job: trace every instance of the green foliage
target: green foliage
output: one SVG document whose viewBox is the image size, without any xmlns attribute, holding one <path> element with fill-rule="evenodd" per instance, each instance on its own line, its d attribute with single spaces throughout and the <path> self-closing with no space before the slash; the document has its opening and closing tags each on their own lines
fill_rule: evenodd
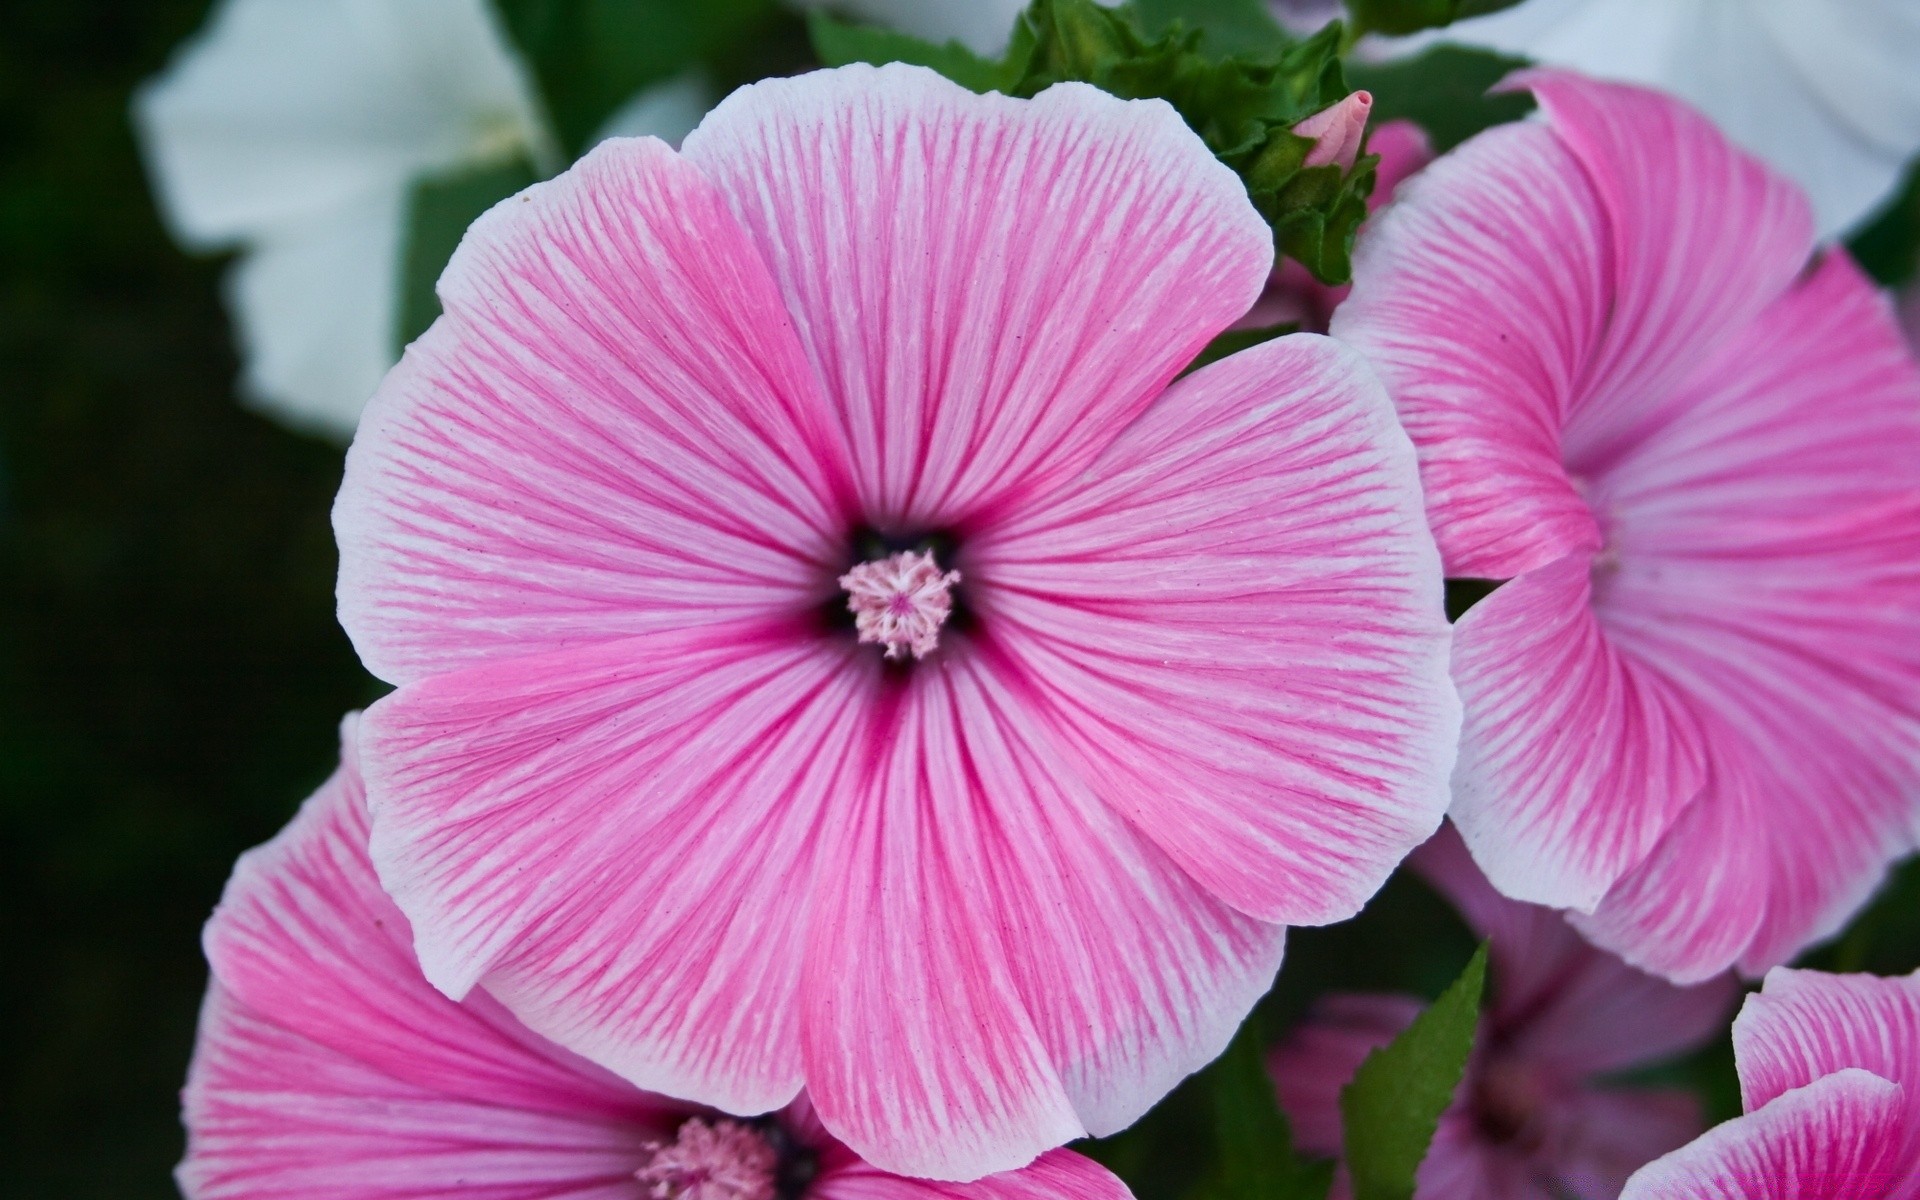
<svg viewBox="0 0 1920 1200">
<path fill-rule="evenodd" d="M 1325 1200 L 1334 1174 L 1332 1162 L 1302 1160 L 1295 1154 L 1287 1121 L 1280 1110 L 1264 1060 L 1265 1040 L 1258 1033 L 1260 1021 L 1248 1020 L 1225 1053 L 1207 1072 L 1212 1104 L 1217 1156 L 1217 1175 L 1200 1189 L 1201 1200 Z"/>
<path fill-rule="evenodd" d="M 496 0 L 510 34 L 531 65 L 559 139 L 569 155 L 578 154 L 607 117 L 642 88 L 678 74 L 691 66 L 725 54 L 733 45 L 776 24 L 779 11 L 774 0 L 516 0 Z"/>
<path fill-rule="evenodd" d="M 1450 1103 L 1465 1070 L 1475 1036 L 1486 969 L 1486 946 L 1481 946 L 1457 980 L 1394 1041 L 1370 1054 L 1341 1095 L 1346 1155 L 1355 1200 L 1412 1200 L 1417 1169 L 1427 1152 L 1441 1116 Z"/>
<path fill-rule="evenodd" d="M 1849 250 L 1867 273 L 1883 286 L 1894 287 L 1906 284 L 1920 274 L 1920 159 L 1909 167 L 1904 185 L 1896 199 L 1848 243 Z"/>
<path fill-rule="evenodd" d="M 1523 117 L 1535 107 L 1531 96 L 1523 92 L 1489 94 L 1489 90 L 1514 70 L 1525 65 L 1524 61 L 1478 50 L 1441 45 L 1413 58 L 1384 63 L 1349 63 L 1348 70 L 1353 86 L 1369 90 L 1374 97 L 1373 120 L 1411 119 L 1427 131 L 1437 151 L 1444 152 L 1482 130 Z"/>
<path fill-rule="evenodd" d="M 836 19 L 817 9 L 808 15 L 808 31 L 816 54 L 826 66 L 841 66 L 856 63 L 881 64 L 896 62 L 925 66 L 975 92 L 1012 91 L 1025 64 L 1011 59 L 1001 60 L 985 59 L 957 41 L 937 44 L 881 27 L 851 24 Z"/>
<path fill-rule="evenodd" d="M 1450 24 L 1455 21 L 1510 7 L 1519 0 L 1346 0 L 1356 29 L 1366 32 L 1401 35 Z"/>
<path fill-rule="evenodd" d="M 396 347 L 403 347 L 425 332 L 441 311 L 434 285 L 470 224 L 493 205 L 536 182 L 535 170 L 523 159 L 515 158 L 416 181 L 410 193 L 402 253 Z"/>
<path fill-rule="evenodd" d="M 1059 82 L 1082 81 L 1127 99 L 1160 98 L 1172 105 L 1218 157 L 1240 175 L 1255 206 L 1273 229 L 1277 251 L 1298 260 L 1323 282 L 1338 284 L 1349 279 L 1351 244 L 1374 184 L 1377 158 L 1365 156 L 1352 168 L 1304 165 L 1313 143 L 1290 132 L 1294 123 L 1348 95 L 1340 59 L 1342 28 L 1336 23 L 1307 39 L 1294 41 L 1245 0 L 1151 0 L 1110 10 L 1090 0 L 1036 0 L 1016 24 L 1008 51 L 1000 60 L 986 60 L 956 45 L 938 46 L 899 34 L 856 29 L 822 17 L 812 23 L 815 48 L 825 63 L 904 61 L 925 65 L 974 90 L 1030 97 Z"/>
</svg>

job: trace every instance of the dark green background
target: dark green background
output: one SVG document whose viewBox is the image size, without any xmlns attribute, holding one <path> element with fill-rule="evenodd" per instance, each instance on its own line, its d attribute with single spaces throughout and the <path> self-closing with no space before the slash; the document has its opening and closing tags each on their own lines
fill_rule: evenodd
<svg viewBox="0 0 1920 1200">
<path fill-rule="evenodd" d="M 235 361 L 218 293 L 222 263 L 182 256 L 159 229 L 127 124 L 127 96 L 202 19 L 205 0 L 53 0 L 9 4 L 0 20 L 0 926 L 6 979 L 0 985 L 0 1196 L 139 1199 L 174 1195 L 168 1173 L 181 1148 L 176 1102 L 204 977 L 196 937 L 236 853 L 270 835 L 333 765 L 338 717 L 377 694 L 331 617 L 334 556 L 326 515 L 341 467 L 336 446 L 287 432 L 233 403 Z M 1351 985 L 1437 992 L 1467 958 L 1471 944 L 1450 916 L 1418 885 L 1399 880 L 1361 920 L 1335 931 L 1301 931 L 1265 1020 L 1274 1029 L 1321 987 Z M 1205 1103 L 1189 1086 L 1138 1130 L 1101 1151 L 1148 1195 L 1173 1193 L 1206 1159 Z M 1920 963 L 1920 880 L 1910 879 L 1822 963 L 1901 971 Z M 1900 225 L 1882 230 L 1875 252 L 1888 277 L 1911 265 L 1914 202 Z M 1694 1074 L 1727 1103 L 1725 1047 L 1705 1055 Z"/>
</svg>

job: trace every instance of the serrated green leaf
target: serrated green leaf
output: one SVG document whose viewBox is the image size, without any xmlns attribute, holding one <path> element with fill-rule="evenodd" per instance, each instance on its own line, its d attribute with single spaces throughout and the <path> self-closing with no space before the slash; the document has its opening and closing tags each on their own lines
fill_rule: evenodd
<svg viewBox="0 0 1920 1200">
<path fill-rule="evenodd" d="M 984 57 L 955 41 L 938 44 L 892 30 L 843 22 L 816 9 L 808 14 L 807 29 L 814 50 L 824 66 L 835 67 L 857 63 L 880 64 L 899 62 L 925 66 L 975 92 L 1010 91 L 1023 72 L 1025 66 L 1012 57 L 996 60 Z"/>
<path fill-rule="evenodd" d="M 397 314 L 396 349 L 404 347 L 427 329 L 442 310 L 434 287 L 469 225 L 489 207 L 536 182 L 535 170 L 526 161 L 515 158 L 416 181 L 409 194 L 400 271 L 400 301 Z"/>
<path fill-rule="evenodd" d="M 1427 1153 L 1440 1118 L 1451 1102 L 1466 1068 L 1475 1037 L 1485 976 L 1487 949 L 1483 943 L 1456 981 L 1399 1036 L 1367 1057 L 1341 1095 L 1346 1160 L 1355 1200 L 1412 1200 L 1418 1167 Z"/>
<path fill-rule="evenodd" d="M 558 138 L 569 153 L 577 154 L 611 114 L 641 89 L 678 75 L 778 21 L 781 11 L 773 0 L 495 0 L 510 35 L 533 69 Z"/>
<path fill-rule="evenodd" d="M 1271 55 L 1283 51 L 1290 41 L 1286 31 L 1275 21 L 1266 0 L 1134 0 L 1133 5 L 1143 30 L 1151 36 L 1162 34 L 1177 22 L 1185 29 L 1200 31 L 1206 49 L 1221 55 Z"/>
<path fill-rule="evenodd" d="M 1217 1149 L 1217 1175 L 1201 1189 L 1206 1200 L 1324 1200 L 1332 1183 L 1333 1163 L 1301 1160 L 1294 1151 L 1290 1128 L 1279 1106 L 1264 1060 L 1265 1045 L 1254 1020 L 1244 1024 L 1227 1050 L 1208 1071 Z"/>
</svg>

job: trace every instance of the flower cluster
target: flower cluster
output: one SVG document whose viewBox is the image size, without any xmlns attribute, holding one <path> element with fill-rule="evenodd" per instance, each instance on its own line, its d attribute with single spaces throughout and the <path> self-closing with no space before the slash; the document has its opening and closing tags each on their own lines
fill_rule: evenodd
<svg viewBox="0 0 1920 1200">
<path fill-rule="evenodd" d="M 1491 942 L 1495 996 L 1418 1180 L 1421 1197 L 1758 1195 L 1761 1170 L 1841 1172 L 1913 1195 L 1914 984 L 1775 972 L 1735 1027 L 1749 1116 L 1710 1133 L 1692 1095 L 1605 1079 L 1711 1041 L 1738 987 L 1839 930 L 1920 836 L 1920 372 L 1892 306 L 1818 230 L 1805 193 L 1673 96 L 1544 67 L 1509 78 L 1539 109 L 1438 157 L 1413 125 L 1369 126 L 1362 91 L 1262 143 L 1299 191 L 1380 170 L 1349 291 L 1274 256 L 1285 232 L 1186 108 L 1068 81 L 1016 98 L 895 62 L 771 78 L 733 92 L 683 142 L 615 137 L 475 220 L 437 283 L 441 315 L 371 392 L 335 504 L 340 618 L 366 667 L 395 689 L 345 726 L 342 768 L 276 841 L 244 858 L 206 935 L 214 976 L 187 1096 L 190 1198 L 488 1195 L 725 1200 L 1126 1197 L 1121 1180 L 1062 1145 L 1123 1130 L 1224 1048 L 1279 971 L 1287 928 L 1352 918 L 1408 856 Z M 1414 1024 L 1416 1000 L 1335 993 L 1271 1057 L 1278 1098 L 1309 1153 L 1350 1150 L 1340 1096 L 1364 1058 Z M 178 130 L 198 111 L 185 84 L 147 106 Z M 356 204 L 428 160 L 407 150 Z"/>
</svg>

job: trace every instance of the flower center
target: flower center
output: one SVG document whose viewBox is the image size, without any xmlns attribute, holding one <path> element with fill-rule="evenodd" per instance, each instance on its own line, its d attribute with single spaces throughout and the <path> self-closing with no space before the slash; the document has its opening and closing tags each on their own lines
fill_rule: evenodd
<svg viewBox="0 0 1920 1200">
<path fill-rule="evenodd" d="M 674 1141 L 648 1143 L 649 1161 L 634 1174 L 652 1200 L 776 1200 L 779 1155 L 774 1146 L 755 1129 L 731 1120 L 706 1121 L 696 1118 L 682 1124 Z"/>
<path fill-rule="evenodd" d="M 857 565 L 837 580 L 848 596 L 847 607 L 854 616 L 859 642 L 885 645 L 885 657 L 896 660 L 909 652 L 917 661 L 937 648 L 940 631 L 952 613 L 951 588 L 961 580 L 959 571 L 942 571 L 931 551 L 908 550 Z"/>
</svg>

